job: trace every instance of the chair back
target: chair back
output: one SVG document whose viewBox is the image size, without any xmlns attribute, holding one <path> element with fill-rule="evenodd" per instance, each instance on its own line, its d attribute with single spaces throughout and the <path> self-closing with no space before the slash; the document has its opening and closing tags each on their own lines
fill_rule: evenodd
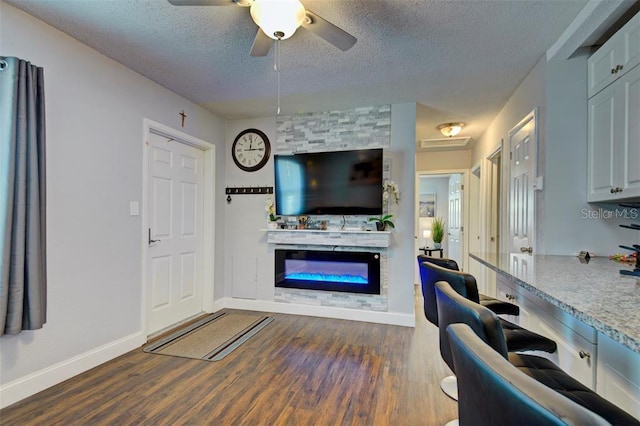
<svg viewBox="0 0 640 426">
<path fill-rule="evenodd" d="M 438 281 L 435 290 L 438 307 L 440 346 L 441 355 L 450 368 L 455 371 L 453 360 L 446 331 L 447 327 L 452 324 L 459 323 L 467 324 L 480 338 L 506 360 L 508 353 L 507 346 L 500 319 L 496 314 L 476 302 L 471 301 L 461 295 L 453 289 L 451 285 L 443 281 Z"/>
<path fill-rule="evenodd" d="M 419 255 L 417 256 L 419 264 L 425 261 L 435 264 L 444 268 L 459 271 L 459 267 L 456 261 L 452 259 L 446 258 L 442 258 L 434 257 L 426 255 Z"/>
<path fill-rule="evenodd" d="M 435 283 L 439 281 L 443 281 L 447 282 L 461 295 L 479 304 L 479 297 L 476 280 L 472 275 L 462 272 L 445 268 L 437 265 L 429 261 L 422 261 L 419 265 L 423 298 L 423 307 L 425 315 L 428 321 L 438 326 L 438 310 L 435 292 Z M 420 260 L 421 256 L 417 258 Z"/>
<path fill-rule="evenodd" d="M 459 424 L 480 426 L 516 424 L 521 425 L 610 425 L 604 419 L 520 371 L 490 347 L 466 324 L 453 324 L 446 329 L 452 352 L 457 379 Z"/>
</svg>

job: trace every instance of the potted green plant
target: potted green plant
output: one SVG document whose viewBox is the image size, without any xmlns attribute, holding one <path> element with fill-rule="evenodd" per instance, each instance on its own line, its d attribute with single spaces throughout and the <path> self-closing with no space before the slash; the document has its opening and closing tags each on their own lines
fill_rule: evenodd
<svg viewBox="0 0 640 426">
<path fill-rule="evenodd" d="M 441 248 L 441 244 L 444 237 L 445 227 L 445 223 L 442 218 L 438 217 L 433 219 L 431 227 L 432 239 L 434 243 L 434 248 L 439 249 Z"/>
<path fill-rule="evenodd" d="M 376 224 L 376 229 L 379 231 L 383 231 L 387 229 L 388 228 L 395 228 L 395 226 L 391 219 L 393 216 L 392 214 L 388 214 L 383 216 L 377 217 L 373 217 L 369 218 L 370 223 L 371 222 L 375 222 Z"/>
</svg>

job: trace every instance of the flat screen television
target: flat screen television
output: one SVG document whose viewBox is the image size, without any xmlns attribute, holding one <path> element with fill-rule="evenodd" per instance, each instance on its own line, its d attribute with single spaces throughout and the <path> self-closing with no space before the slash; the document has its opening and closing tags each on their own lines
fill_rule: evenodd
<svg viewBox="0 0 640 426">
<path fill-rule="evenodd" d="M 290 155 L 274 155 L 276 214 L 283 215 L 376 215 L 382 214 L 382 171 L 383 149 L 357 150 L 294 154 Z"/>
</svg>

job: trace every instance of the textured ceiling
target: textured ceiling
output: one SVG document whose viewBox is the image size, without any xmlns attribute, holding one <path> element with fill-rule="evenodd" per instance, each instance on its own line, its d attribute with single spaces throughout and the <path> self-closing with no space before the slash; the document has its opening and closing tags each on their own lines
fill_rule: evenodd
<svg viewBox="0 0 640 426">
<path fill-rule="evenodd" d="M 463 121 L 469 124 L 461 135 L 478 138 L 521 81 L 585 6 L 587 0 L 453 0 L 302 0 L 304 6 L 355 36 L 359 42 L 345 53 L 301 27 L 290 39 L 281 42 L 280 54 L 282 114 L 404 102 L 418 102 L 417 139 L 438 137 L 436 125 L 446 121 Z M 175 7 L 163 0 L 5 0 L 10 4 L 46 22 L 130 68 L 223 117 L 233 119 L 276 115 L 277 78 L 273 69 L 275 48 L 267 57 L 250 57 L 249 52 L 257 29 L 246 8 L 206 6 Z"/>
</svg>

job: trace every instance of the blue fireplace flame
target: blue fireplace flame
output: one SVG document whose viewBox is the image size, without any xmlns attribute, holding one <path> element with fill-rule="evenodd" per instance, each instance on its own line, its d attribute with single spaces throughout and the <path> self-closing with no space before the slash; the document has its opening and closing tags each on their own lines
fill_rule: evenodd
<svg viewBox="0 0 640 426">
<path fill-rule="evenodd" d="M 367 263 L 361 262 L 351 262 L 299 259 L 285 259 L 285 279 L 310 282 L 327 283 L 335 283 L 362 284 L 366 285 L 369 284 Z"/>
<path fill-rule="evenodd" d="M 305 281 L 324 282 L 334 282 L 358 284 L 368 284 L 367 278 L 360 275 L 338 274 L 331 274 L 309 273 L 293 273 L 285 275 L 285 279 L 292 279 Z"/>
<path fill-rule="evenodd" d="M 348 292 L 362 294 L 380 294 L 380 253 L 369 252 L 343 251 L 330 251 L 295 249 L 275 249 L 275 286 L 279 287 L 310 290 Z"/>
</svg>

